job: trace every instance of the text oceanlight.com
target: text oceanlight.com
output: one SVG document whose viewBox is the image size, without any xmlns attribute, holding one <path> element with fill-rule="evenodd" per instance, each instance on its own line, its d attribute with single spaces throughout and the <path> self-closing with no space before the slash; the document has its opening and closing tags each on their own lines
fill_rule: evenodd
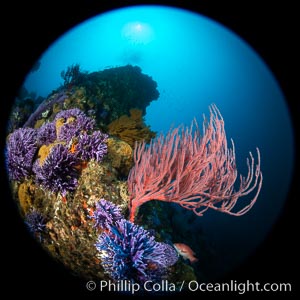
<svg viewBox="0 0 300 300">
<path fill-rule="evenodd" d="M 98 283 L 91 281 L 87 282 L 86 285 L 87 290 L 91 291 L 98 290 L 101 292 L 125 292 L 134 294 L 140 291 L 147 292 L 179 292 L 183 291 L 200 292 L 235 292 L 239 294 L 243 294 L 249 292 L 292 292 L 292 287 L 291 283 L 268 283 L 252 282 L 248 280 L 244 282 L 239 282 L 236 280 L 232 280 L 228 282 L 218 283 L 205 283 L 192 280 L 193 281 L 185 281 L 173 283 L 167 280 L 156 282 L 149 280 L 142 284 L 128 280 L 120 280 L 116 281 L 106 280 L 102 280 Z"/>
</svg>

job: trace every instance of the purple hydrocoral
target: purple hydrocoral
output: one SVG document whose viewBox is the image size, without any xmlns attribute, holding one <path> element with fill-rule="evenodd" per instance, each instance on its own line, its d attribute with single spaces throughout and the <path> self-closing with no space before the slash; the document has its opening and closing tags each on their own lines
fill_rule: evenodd
<svg viewBox="0 0 300 300">
<path fill-rule="evenodd" d="M 104 199 L 100 199 L 96 204 L 96 208 L 94 212 L 92 217 L 95 221 L 95 223 L 94 227 L 97 227 L 103 229 L 108 229 L 111 224 L 115 224 L 116 221 L 118 221 L 123 218 L 119 207 L 111 202 L 107 201 Z"/>
<path fill-rule="evenodd" d="M 6 163 L 9 176 L 10 179 L 19 181 L 30 175 L 32 168 L 33 159 L 37 150 L 37 133 L 35 129 L 29 128 L 20 128 L 15 131 L 9 136 L 6 149 Z"/>
<path fill-rule="evenodd" d="M 96 248 L 98 249 L 104 270 L 115 280 L 131 280 L 139 282 L 144 282 L 147 280 L 157 279 L 157 276 L 161 275 L 168 266 L 175 261 L 175 257 L 169 258 L 165 256 L 172 255 L 178 255 L 174 253 L 176 252 L 166 251 L 166 249 L 170 250 L 165 243 L 158 243 L 150 233 L 141 227 L 130 222 L 124 219 L 121 219 L 114 224 L 116 225 L 110 225 L 108 230 L 104 232 L 99 236 Z"/>
<path fill-rule="evenodd" d="M 53 192 L 61 192 L 64 196 L 67 191 L 71 191 L 76 188 L 78 181 L 79 174 L 76 167 L 83 161 L 94 159 L 100 162 L 107 151 L 106 141 L 108 136 L 98 131 L 89 134 L 94 128 L 95 120 L 87 116 L 78 108 L 60 111 L 56 116 L 53 122 L 44 124 L 38 131 L 37 140 L 39 146 L 48 145 L 56 141 L 62 142 L 62 144 L 58 144 L 52 147 L 49 154 L 43 161 L 37 160 L 34 165 L 33 170 L 36 176 L 36 182 L 45 188 Z M 57 137 L 57 128 L 59 132 Z M 58 119 L 61 122 L 57 123 Z"/>
<path fill-rule="evenodd" d="M 173 265 L 177 262 L 178 258 L 178 253 L 176 249 L 172 246 L 166 243 L 162 243 L 162 241 L 160 244 L 163 249 L 164 255 L 162 259 L 164 261 L 164 265 L 168 267 Z"/>
<path fill-rule="evenodd" d="M 94 159 L 99 162 L 101 161 L 104 156 L 107 152 L 107 146 L 106 142 L 108 137 L 108 135 L 103 133 L 99 131 L 94 131 L 91 136 L 86 133 L 80 134 L 78 142 L 76 146 L 76 152 L 78 156 L 79 157 L 83 160 L 88 161 L 86 160 Z"/>
<path fill-rule="evenodd" d="M 46 222 L 44 217 L 38 211 L 34 210 L 31 210 L 25 217 L 25 223 L 32 234 L 41 233 L 45 231 L 46 229 Z"/>
<path fill-rule="evenodd" d="M 88 132 L 93 130 L 95 125 L 95 120 L 85 115 L 80 109 L 75 108 L 73 109 L 65 110 L 60 112 L 56 115 L 55 120 L 56 121 L 60 119 L 63 119 L 65 124 L 62 125 L 59 130 L 58 136 L 58 140 L 69 142 L 71 141 L 73 137 L 77 137 L 78 136 L 83 132 Z"/>
<path fill-rule="evenodd" d="M 46 144 L 44 145 L 48 145 L 52 143 L 56 140 L 56 129 L 54 123 L 50 122 L 49 122 L 47 123 L 46 123 L 39 128 L 37 132 L 37 137 L 38 145 L 40 146 Z"/>
<path fill-rule="evenodd" d="M 41 165 L 40 160 L 36 161 L 34 165 L 33 170 L 36 176 L 36 180 L 40 185 L 49 190 L 53 192 L 61 192 L 64 196 L 67 191 L 71 191 L 75 189 L 78 183 L 78 178 L 79 174 L 76 168 L 79 162 L 78 158 L 74 155 L 69 152 L 67 148 L 60 144 L 57 144 L 51 148 L 50 152 Z"/>
<path fill-rule="evenodd" d="M 66 121 L 67 119 L 71 117 L 75 117 L 76 118 L 80 116 L 85 117 L 86 115 L 85 116 L 84 112 L 77 108 L 71 108 L 73 109 L 63 110 L 61 111 L 56 114 L 54 121 L 58 121 L 57 120 L 62 118 L 63 119 Z"/>
</svg>

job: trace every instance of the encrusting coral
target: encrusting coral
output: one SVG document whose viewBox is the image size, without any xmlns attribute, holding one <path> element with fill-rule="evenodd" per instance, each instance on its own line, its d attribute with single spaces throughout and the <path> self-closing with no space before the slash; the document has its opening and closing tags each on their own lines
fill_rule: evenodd
<svg viewBox="0 0 300 300">
<path fill-rule="evenodd" d="M 113 137 L 111 137 L 107 139 L 108 154 L 108 158 L 110 159 L 112 167 L 116 169 L 120 174 L 122 176 L 128 176 L 130 170 L 133 165 L 133 150 L 131 146 L 127 143 L 126 142 Z"/>
<path fill-rule="evenodd" d="M 145 124 L 142 115 L 142 111 L 138 109 L 130 109 L 130 116 L 124 115 L 110 123 L 108 126 L 108 130 L 110 134 L 119 137 L 121 140 L 127 142 L 132 148 L 136 142 L 144 141 L 148 142 L 155 137 L 155 133 L 150 130 L 150 127 Z"/>
<path fill-rule="evenodd" d="M 18 192 L 19 201 L 22 212 L 26 214 L 30 209 L 30 208 L 32 205 L 32 198 L 33 196 L 31 195 L 30 188 L 31 187 L 30 183 L 25 182 L 19 185 Z"/>
</svg>

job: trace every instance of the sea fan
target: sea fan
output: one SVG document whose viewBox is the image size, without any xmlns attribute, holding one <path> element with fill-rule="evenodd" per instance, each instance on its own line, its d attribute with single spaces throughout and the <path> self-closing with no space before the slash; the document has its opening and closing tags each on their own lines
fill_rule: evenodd
<svg viewBox="0 0 300 300">
<path fill-rule="evenodd" d="M 6 164 L 9 176 L 10 179 L 19 181 L 27 177 L 31 174 L 32 168 L 33 159 L 37 150 L 37 133 L 35 129 L 29 128 L 20 128 L 15 131 L 9 136 L 6 149 Z"/>
<path fill-rule="evenodd" d="M 51 148 L 49 155 L 45 159 L 41 164 L 39 159 L 34 164 L 33 170 L 36 176 L 37 183 L 53 192 L 61 192 L 64 196 L 67 191 L 72 191 L 77 187 L 79 174 L 76 167 L 79 163 L 78 158 L 74 155 L 69 152 L 67 148 L 60 144 L 57 144 Z"/>
</svg>

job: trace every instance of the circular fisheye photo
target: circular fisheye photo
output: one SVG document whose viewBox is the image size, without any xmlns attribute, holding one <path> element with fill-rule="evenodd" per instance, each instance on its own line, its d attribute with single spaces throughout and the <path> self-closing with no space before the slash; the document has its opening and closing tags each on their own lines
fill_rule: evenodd
<svg viewBox="0 0 300 300">
<path fill-rule="evenodd" d="M 61 36 L 40 56 L 25 79 L 14 102 L 7 125 L 4 156 L 12 198 L 28 231 L 45 252 L 72 273 L 86 281 L 89 290 L 152 294 L 158 292 L 197 291 L 200 283 L 220 280 L 242 264 L 260 246 L 271 230 L 285 204 L 291 181 L 294 161 L 294 145 L 292 125 L 284 94 L 267 64 L 245 40 L 223 25 L 203 15 L 175 7 L 145 5 L 115 9 L 86 20 Z"/>
</svg>

